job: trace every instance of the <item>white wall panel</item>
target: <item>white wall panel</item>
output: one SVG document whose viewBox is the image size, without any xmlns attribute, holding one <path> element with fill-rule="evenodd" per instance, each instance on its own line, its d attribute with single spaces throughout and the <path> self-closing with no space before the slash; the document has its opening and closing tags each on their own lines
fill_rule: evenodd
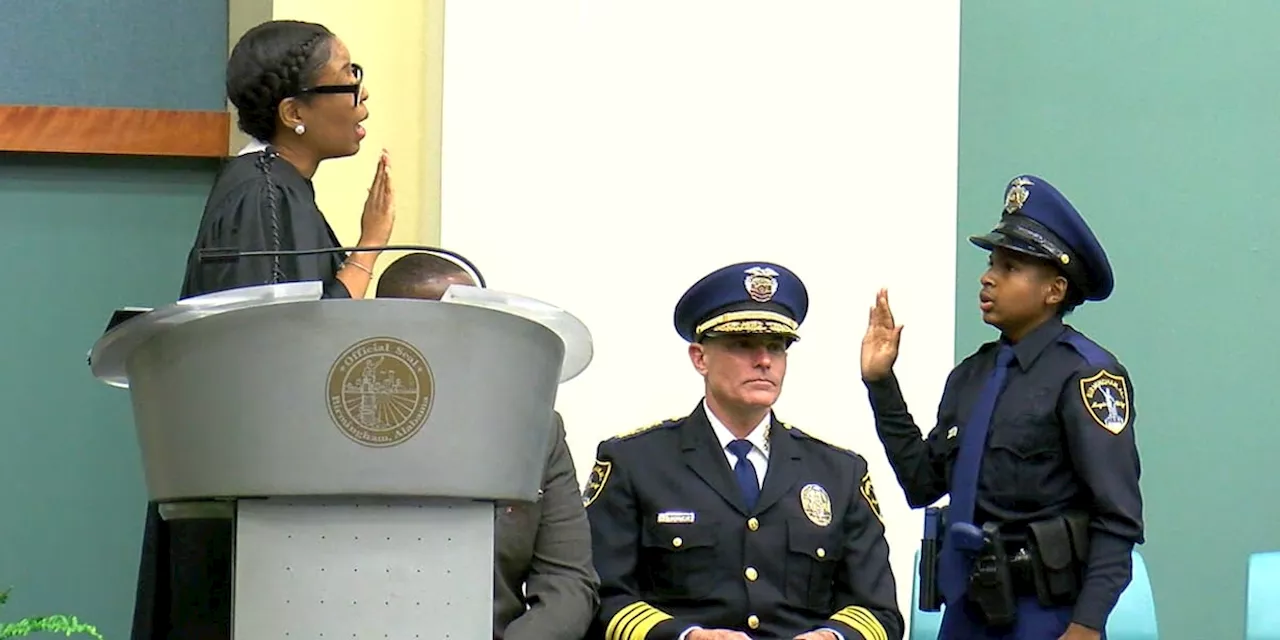
<svg viewBox="0 0 1280 640">
<path fill-rule="evenodd" d="M 596 442 L 620 431 L 690 411 L 700 399 L 701 384 L 672 325 L 672 307 L 685 288 L 711 269 L 742 260 L 774 260 L 794 269 L 809 286 L 812 310 L 793 353 L 778 415 L 815 435 L 856 450 L 868 457 L 886 515 L 903 609 L 908 612 L 913 554 L 920 538 L 920 514 L 908 511 L 877 439 L 859 373 L 859 344 L 876 290 L 888 285 L 897 315 L 906 325 L 899 369 L 906 388 L 935 390 L 909 399 L 918 419 L 931 428 L 936 403 L 953 358 L 953 334 L 959 2 L 858 3 L 845 1 L 468 0 L 449 3 L 446 16 L 441 239 L 478 262 L 494 288 L 516 291 L 561 305 L 583 318 L 596 336 L 596 360 L 582 376 L 562 387 L 560 401 L 580 479 L 590 470 Z"/>
</svg>

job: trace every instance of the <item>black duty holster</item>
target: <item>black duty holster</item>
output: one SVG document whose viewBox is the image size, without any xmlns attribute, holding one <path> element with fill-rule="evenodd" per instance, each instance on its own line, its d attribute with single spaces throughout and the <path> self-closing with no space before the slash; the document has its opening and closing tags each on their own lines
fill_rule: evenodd
<svg viewBox="0 0 1280 640">
<path fill-rule="evenodd" d="M 1012 574 L 1004 540 L 996 523 L 988 523 L 983 526 L 984 542 L 982 550 L 975 558 L 967 595 L 970 603 L 983 620 L 986 625 L 998 627 L 1011 625 L 1016 619 L 1016 610 L 1017 606 Z"/>
</svg>

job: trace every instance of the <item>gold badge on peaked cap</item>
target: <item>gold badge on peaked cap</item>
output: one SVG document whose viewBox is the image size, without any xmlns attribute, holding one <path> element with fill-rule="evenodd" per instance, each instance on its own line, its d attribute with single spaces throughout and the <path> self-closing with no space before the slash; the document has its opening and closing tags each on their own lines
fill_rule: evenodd
<svg viewBox="0 0 1280 640">
<path fill-rule="evenodd" d="M 1020 209 L 1025 203 L 1029 196 L 1029 190 L 1025 187 L 1033 186 L 1033 182 L 1023 177 L 1018 177 L 1011 182 L 1006 193 L 1005 204 L 1005 212 L 1010 214 Z"/>
<path fill-rule="evenodd" d="M 752 300 L 761 303 L 769 302 L 777 292 L 778 286 L 777 278 L 778 272 L 768 267 L 754 267 L 744 270 L 747 275 L 744 281 L 745 288 Z"/>
<path fill-rule="evenodd" d="M 819 484 L 807 484 L 800 490 L 800 497 L 802 508 L 806 516 L 815 524 L 821 527 L 827 527 L 832 521 L 831 501 L 827 491 Z"/>
<path fill-rule="evenodd" d="M 334 423 L 345 436 L 362 445 L 373 447 L 391 447 L 404 443 L 419 432 L 427 420 L 434 401 L 434 379 L 427 360 L 419 350 L 405 341 L 388 337 L 376 337 L 360 341 L 342 352 L 332 366 L 327 379 L 328 410 Z"/>
</svg>

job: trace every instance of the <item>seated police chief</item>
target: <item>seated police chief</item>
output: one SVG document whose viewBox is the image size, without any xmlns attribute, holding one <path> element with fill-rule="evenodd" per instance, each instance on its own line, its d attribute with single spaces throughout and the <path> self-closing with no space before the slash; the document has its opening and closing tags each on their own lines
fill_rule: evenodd
<svg viewBox="0 0 1280 640">
<path fill-rule="evenodd" d="M 591 562 L 590 532 L 577 487 L 576 471 L 566 440 L 562 417 L 556 412 L 555 431 L 547 456 L 540 503 L 498 507 L 495 524 L 493 639 L 498 640 L 581 640 L 597 606 L 598 579 Z M 439 300 L 451 284 L 475 285 L 469 274 L 455 263 L 434 254 L 416 253 L 401 257 L 386 268 L 377 285 L 377 298 L 414 298 Z"/>
<path fill-rule="evenodd" d="M 763 262 L 737 264 L 714 271 L 690 287 L 676 306 L 673 319 L 695 369 L 704 379 L 704 397 L 687 417 L 665 421 L 601 442 L 583 498 L 591 525 L 594 561 L 601 578 L 601 608 L 592 637 L 610 640 L 714 640 L 718 639 L 897 640 L 903 636 L 888 548 L 866 461 L 860 455 L 829 445 L 777 419 L 771 410 L 782 389 L 789 351 L 808 310 L 807 290 L 801 280 L 783 266 Z"/>
<path fill-rule="evenodd" d="M 328 298 L 363 298 L 371 280 L 377 253 L 358 253 L 347 257 L 334 253 L 272 257 L 249 256 L 217 261 L 201 260 L 202 249 L 228 249 L 236 251 L 335 249 L 341 246 L 316 202 L 312 178 L 322 160 L 357 154 L 364 131 L 360 123 L 368 116 L 362 70 L 341 40 L 322 25 L 293 21 L 270 21 L 247 31 L 234 47 L 227 64 L 226 87 L 229 100 L 237 107 L 239 128 L 256 141 L 226 163 L 213 184 L 189 257 L 179 297 L 184 298 L 240 287 L 284 282 L 321 281 Z M 155 502 L 148 506 L 138 578 L 132 640 L 225 640 L 231 636 L 232 602 L 233 522 L 227 518 L 162 520 Z M 361 221 L 360 245 L 385 245 L 394 224 L 393 192 L 385 151 L 379 162 Z"/>
</svg>

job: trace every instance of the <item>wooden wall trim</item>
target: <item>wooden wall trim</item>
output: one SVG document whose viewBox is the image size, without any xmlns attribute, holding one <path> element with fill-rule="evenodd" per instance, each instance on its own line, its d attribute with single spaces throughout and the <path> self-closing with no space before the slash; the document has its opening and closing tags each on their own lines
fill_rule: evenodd
<svg viewBox="0 0 1280 640">
<path fill-rule="evenodd" d="M 0 151 L 83 154 L 222 158 L 228 155 L 230 116 L 226 111 L 176 111 L 143 109 L 0 105 Z"/>
</svg>

